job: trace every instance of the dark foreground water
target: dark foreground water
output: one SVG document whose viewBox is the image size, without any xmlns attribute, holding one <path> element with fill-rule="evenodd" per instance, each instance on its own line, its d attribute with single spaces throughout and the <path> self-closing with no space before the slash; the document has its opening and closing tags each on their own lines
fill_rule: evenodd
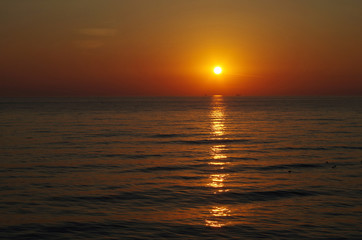
<svg viewBox="0 0 362 240">
<path fill-rule="evenodd" d="M 251 98 L 214 96 L 194 98 L 156 98 L 0 99 L 0 239 L 254 239 L 362 239 L 362 98 L 350 97 L 326 98 Z"/>
</svg>

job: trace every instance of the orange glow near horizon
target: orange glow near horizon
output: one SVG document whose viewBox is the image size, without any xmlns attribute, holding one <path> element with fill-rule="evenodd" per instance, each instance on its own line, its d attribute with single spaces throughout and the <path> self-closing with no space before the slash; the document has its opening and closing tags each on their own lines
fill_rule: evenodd
<svg viewBox="0 0 362 240">
<path fill-rule="evenodd" d="M 40 1 L 29 1 L 20 5 L 15 1 L 7 1 L 7 14 L 1 16 L 0 31 L 7 38 L 0 38 L 2 49 L 0 63 L 0 96 L 186 96 L 200 96 L 216 94 L 249 96 L 286 95 L 362 95 L 362 44 L 362 15 L 358 9 L 362 9 L 362 1 L 353 1 L 346 5 L 326 3 L 322 9 L 319 1 L 293 1 L 286 5 L 276 1 L 265 2 L 266 8 L 254 1 L 214 1 L 200 0 L 196 2 L 182 1 L 139 1 L 92 2 L 79 8 L 77 1 L 58 1 L 45 4 Z M 280 35 L 280 28 L 285 33 Z M 201 12 L 196 9 L 206 10 Z"/>
</svg>

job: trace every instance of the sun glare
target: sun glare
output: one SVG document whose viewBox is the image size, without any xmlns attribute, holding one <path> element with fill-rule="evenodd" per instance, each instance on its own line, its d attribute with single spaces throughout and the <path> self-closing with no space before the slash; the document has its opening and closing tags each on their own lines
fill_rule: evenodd
<svg viewBox="0 0 362 240">
<path fill-rule="evenodd" d="M 214 73 L 217 74 L 221 74 L 222 70 L 222 68 L 218 66 L 214 68 Z"/>
</svg>

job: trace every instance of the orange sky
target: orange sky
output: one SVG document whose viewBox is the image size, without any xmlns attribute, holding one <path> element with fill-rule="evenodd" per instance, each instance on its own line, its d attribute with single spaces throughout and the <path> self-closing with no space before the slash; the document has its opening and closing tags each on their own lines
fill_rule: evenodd
<svg viewBox="0 0 362 240">
<path fill-rule="evenodd" d="M 39 0 L 25 1 L 1 0 L 0 5 L 0 96 L 113 96 L 136 95 L 203 95 L 207 94 L 242 95 L 362 95 L 362 1 L 356 0 L 343 1 L 333 0 L 258 1 L 226 0 L 153 0 L 134 0 L 130 1 L 104 0 L 45 1 Z M 215 76 L 212 69 L 219 64 L 223 69 L 223 74 Z"/>
</svg>

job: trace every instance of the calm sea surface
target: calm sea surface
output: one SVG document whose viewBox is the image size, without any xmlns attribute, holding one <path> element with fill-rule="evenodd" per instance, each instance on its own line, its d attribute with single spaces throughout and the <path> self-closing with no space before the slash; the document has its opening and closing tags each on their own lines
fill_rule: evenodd
<svg viewBox="0 0 362 240">
<path fill-rule="evenodd" d="M 6 239 L 267 239 L 362 239 L 362 97 L 284 98 L 254 98 L 214 96 L 210 97 L 168 98 L 59 98 L 0 99 L 0 239 Z"/>
</svg>

